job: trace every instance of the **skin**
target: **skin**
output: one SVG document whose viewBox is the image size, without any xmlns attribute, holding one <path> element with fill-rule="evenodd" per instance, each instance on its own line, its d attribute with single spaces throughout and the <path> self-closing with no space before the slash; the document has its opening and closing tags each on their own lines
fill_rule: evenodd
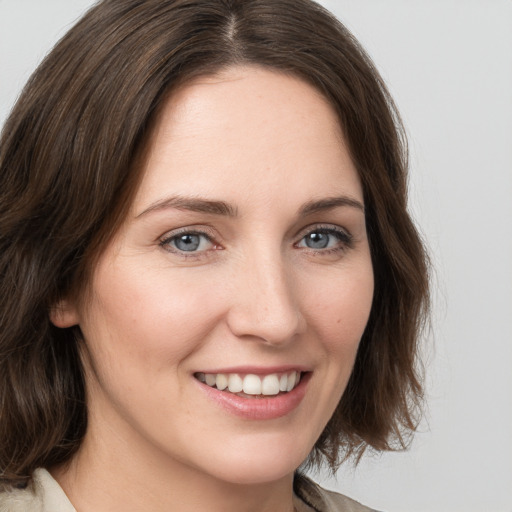
<svg viewBox="0 0 512 512">
<path fill-rule="evenodd" d="M 236 67 L 186 85 L 172 95 L 158 118 L 145 163 L 143 178 L 130 213 L 98 261 L 87 301 L 64 301 L 51 317 L 60 328 L 78 324 L 83 332 L 89 424 L 83 445 L 69 465 L 52 471 L 78 511 L 292 511 L 292 474 L 309 453 L 332 414 L 346 386 L 371 307 L 373 292 L 373 275 L 365 224 L 362 188 L 331 105 L 312 87 L 299 79 L 256 67 Z M 258 366 L 301 365 L 311 372 L 304 399 L 289 415 L 269 420 L 253 420 L 231 414 L 207 397 L 194 377 L 195 372 L 242 365 Z M 232 212 L 192 211 L 186 206 L 174 207 L 164 201 L 177 197 L 226 202 Z M 180 252 L 174 236 L 192 231 L 204 233 L 197 251 Z M 301 212 L 307 204 L 336 197 L 344 198 L 315 211 Z M 319 230 L 327 241 L 325 248 L 307 246 Z"/>
</svg>

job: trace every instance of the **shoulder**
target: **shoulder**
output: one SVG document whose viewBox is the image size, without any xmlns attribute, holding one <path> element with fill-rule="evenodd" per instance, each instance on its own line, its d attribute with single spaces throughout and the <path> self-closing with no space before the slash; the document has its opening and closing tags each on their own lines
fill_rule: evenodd
<svg viewBox="0 0 512 512">
<path fill-rule="evenodd" d="M 299 474 L 295 476 L 294 487 L 295 494 L 307 505 L 313 510 L 317 512 L 377 512 L 354 500 L 338 493 L 324 489 L 305 476 Z"/>
<path fill-rule="evenodd" d="M 34 473 L 31 483 L 25 489 L 14 489 L 0 492 L 0 512 L 76 512 L 58 484 L 45 469 L 37 469 Z"/>
</svg>

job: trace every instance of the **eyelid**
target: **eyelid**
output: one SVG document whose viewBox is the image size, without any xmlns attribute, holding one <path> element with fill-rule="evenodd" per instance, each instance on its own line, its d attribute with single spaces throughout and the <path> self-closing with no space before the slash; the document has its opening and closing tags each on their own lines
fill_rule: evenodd
<svg viewBox="0 0 512 512">
<path fill-rule="evenodd" d="M 320 223 L 318 224 L 313 224 L 301 229 L 297 236 L 299 241 L 305 236 L 313 232 L 317 231 L 321 231 L 329 233 L 336 233 L 348 239 L 353 239 L 353 236 L 348 229 L 347 229 L 335 224 Z"/>
<path fill-rule="evenodd" d="M 305 247 L 304 249 L 317 253 L 321 253 L 325 254 L 330 252 L 334 252 L 353 247 L 354 237 L 348 230 L 337 225 L 321 223 L 323 224 L 310 225 L 300 231 L 297 242 L 293 245 L 297 246 L 308 235 L 315 232 L 321 232 L 337 236 L 341 245 L 337 247 L 331 248 L 317 249 Z"/>
<path fill-rule="evenodd" d="M 167 251 L 185 258 L 189 258 L 193 257 L 198 258 L 212 250 L 217 250 L 221 248 L 220 244 L 216 240 L 216 234 L 213 229 L 210 229 L 204 225 L 200 227 L 192 226 L 186 226 L 169 231 L 158 238 L 158 245 Z M 192 251 L 189 253 L 180 250 L 171 246 L 170 242 L 181 235 L 185 235 L 187 234 L 205 237 L 212 245 L 214 247 L 200 251 Z"/>
</svg>

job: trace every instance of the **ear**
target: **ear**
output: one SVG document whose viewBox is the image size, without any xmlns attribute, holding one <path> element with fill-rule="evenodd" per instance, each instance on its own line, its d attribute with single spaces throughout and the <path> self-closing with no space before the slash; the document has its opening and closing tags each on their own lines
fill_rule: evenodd
<svg viewBox="0 0 512 512">
<path fill-rule="evenodd" d="M 60 300 L 50 308 L 49 314 L 50 320 L 56 327 L 62 328 L 66 328 L 71 327 L 79 323 L 79 317 L 78 312 L 74 304 L 69 299 L 65 299 Z"/>
</svg>

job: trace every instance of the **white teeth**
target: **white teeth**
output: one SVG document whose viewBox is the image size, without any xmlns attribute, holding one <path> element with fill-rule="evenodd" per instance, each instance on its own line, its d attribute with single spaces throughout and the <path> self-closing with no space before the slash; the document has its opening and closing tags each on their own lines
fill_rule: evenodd
<svg viewBox="0 0 512 512">
<path fill-rule="evenodd" d="M 262 382 L 259 376 L 251 374 L 247 374 L 243 380 L 243 392 L 250 395 L 260 395 L 262 392 Z"/>
<path fill-rule="evenodd" d="M 243 388 L 243 381 L 241 377 L 237 374 L 230 374 L 228 380 L 228 388 L 231 393 L 237 393 L 242 392 Z"/>
<path fill-rule="evenodd" d="M 280 379 L 279 384 L 279 388 L 281 392 L 283 392 L 287 391 L 287 385 L 288 379 L 287 374 L 283 374 Z"/>
<path fill-rule="evenodd" d="M 299 383 L 301 374 L 295 370 L 291 372 L 280 374 L 275 373 L 262 376 L 252 374 L 248 374 L 243 377 L 236 373 L 230 374 L 221 373 L 217 374 L 210 374 L 201 372 L 195 374 L 197 379 L 211 387 L 215 387 L 222 391 L 228 391 L 232 393 L 244 393 L 248 395 L 255 395 L 274 396 L 282 392 L 288 392 L 294 389 Z"/>
<path fill-rule="evenodd" d="M 226 389 L 228 386 L 228 377 L 224 374 L 217 374 L 216 379 L 216 385 L 217 389 L 222 390 Z"/>
<path fill-rule="evenodd" d="M 279 383 L 279 379 L 277 375 L 273 374 L 274 375 L 268 375 L 263 378 L 261 387 L 262 391 L 262 394 L 267 395 L 276 395 L 280 392 Z"/>
<path fill-rule="evenodd" d="M 214 374 L 205 374 L 205 376 L 206 384 L 209 386 L 214 386 L 216 383 L 216 375 Z"/>
<path fill-rule="evenodd" d="M 296 382 L 297 374 L 297 372 L 292 372 L 288 374 L 287 391 L 291 391 L 294 387 Z"/>
</svg>

